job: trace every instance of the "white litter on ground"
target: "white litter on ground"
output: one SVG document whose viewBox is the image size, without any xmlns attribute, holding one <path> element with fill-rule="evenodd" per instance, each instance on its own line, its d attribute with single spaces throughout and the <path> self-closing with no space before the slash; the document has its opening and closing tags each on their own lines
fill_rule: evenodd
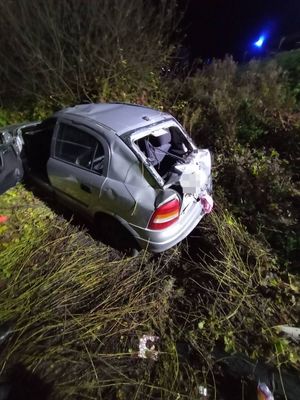
<svg viewBox="0 0 300 400">
<path fill-rule="evenodd" d="M 159 351 L 155 348 L 155 342 L 159 341 L 159 337 L 151 335 L 143 335 L 139 340 L 139 350 L 138 357 L 146 359 L 151 359 L 156 361 L 158 358 Z"/>
</svg>

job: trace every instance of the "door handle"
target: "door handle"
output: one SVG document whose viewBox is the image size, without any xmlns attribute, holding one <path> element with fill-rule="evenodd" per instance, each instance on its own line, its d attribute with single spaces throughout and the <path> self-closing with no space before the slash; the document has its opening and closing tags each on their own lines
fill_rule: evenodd
<svg viewBox="0 0 300 400">
<path fill-rule="evenodd" d="M 89 193 L 91 193 L 91 188 L 90 187 L 86 185 L 81 183 L 80 186 L 81 189 Z"/>
</svg>

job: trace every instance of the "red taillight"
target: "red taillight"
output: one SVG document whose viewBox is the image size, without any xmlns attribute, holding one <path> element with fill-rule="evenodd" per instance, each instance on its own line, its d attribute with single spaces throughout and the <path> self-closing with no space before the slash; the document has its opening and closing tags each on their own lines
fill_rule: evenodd
<svg viewBox="0 0 300 400">
<path fill-rule="evenodd" d="M 180 203 L 178 199 L 174 199 L 158 207 L 153 214 L 149 223 L 148 228 L 154 230 L 159 230 L 164 229 L 168 227 L 178 220 L 180 212 Z"/>
</svg>

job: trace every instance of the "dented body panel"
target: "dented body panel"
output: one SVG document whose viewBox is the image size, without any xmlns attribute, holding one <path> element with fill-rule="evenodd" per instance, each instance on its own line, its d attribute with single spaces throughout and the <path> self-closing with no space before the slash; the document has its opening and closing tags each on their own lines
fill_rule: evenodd
<svg viewBox="0 0 300 400">
<path fill-rule="evenodd" d="M 126 104 L 113 103 L 80 105 L 61 110 L 45 121 L 27 124 L 11 129 L 11 133 L 15 138 L 19 136 L 24 144 L 21 153 L 26 173 L 38 182 L 44 182 L 67 205 L 93 219 L 100 213 L 112 216 L 126 228 L 140 246 L 154 252 L 161 252 L 178 243 L 190 233 L 209 209 L 208 204 L 212 204 L 211 195 L 211 160 L 209 150 L 199 150 L 181 126 L 171 115 L 145 107 Z"/>
</svg>

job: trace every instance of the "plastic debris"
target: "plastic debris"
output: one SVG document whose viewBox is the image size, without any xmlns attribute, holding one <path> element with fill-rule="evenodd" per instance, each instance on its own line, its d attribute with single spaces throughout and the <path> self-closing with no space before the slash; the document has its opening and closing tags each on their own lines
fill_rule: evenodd
<svg viewBox="0 0 300 400">
<path fill-rule="evenodd" d="M 155 342 L 159 341 L 159 337 L 151 335 L 143 335 L 139 340 L 139 350 L 138 357 L 146 359 L 151 359 L 156 361 L 158 359 L 158 355 L 159 353 L 155 347 Z"/>
<path fill-rule="evenodd" d="M 200 199 L 200 201 L 202 205 L 203 209 L 206 214 L 211 212 L 213 207 L 213 201 L 212 197 L 208 194 L 204 194 Z"/>
<path fill-rule="evenodd" d="M 288 337 L 298 342 L 300 341 L 300 328 L 290 326 L 286 325 L 278 325 L 276 328 L 278 331 L 283 333 Z"/>
<path fill-rule="evenodd" d="M 207 397 L 208 392 L 206 387 L 202 385 L 199 385 L 198 387 L 199 393 L 201 396 L 206 397 Z"/>
<path fill-rule="evenodd" d="M 265 383 L 258 383 L 257 390 L 257 399 L 260 400 L 274 400 L 274 397 L 272 393 L 268 387 Z"/>
<path fill-rule="evenodd" d="M 182 189 L 183 193 L 193 195 L 197 198 L 202 196 L 207 190 L 210 185 L 211 163 L 211 156 L 209 150 L 205 149 L 195 151 L 191 154 L 188 163 L 179 163 L 174 166 L 174 171 L 180 176 L 178 181 Z"/>
<path fill-rule="evenodd" d="M 4 215 L 0 215 L 0 224 L 3 223 L 7 222 L 9 218 L 9 217 Z"/>
</svg>

